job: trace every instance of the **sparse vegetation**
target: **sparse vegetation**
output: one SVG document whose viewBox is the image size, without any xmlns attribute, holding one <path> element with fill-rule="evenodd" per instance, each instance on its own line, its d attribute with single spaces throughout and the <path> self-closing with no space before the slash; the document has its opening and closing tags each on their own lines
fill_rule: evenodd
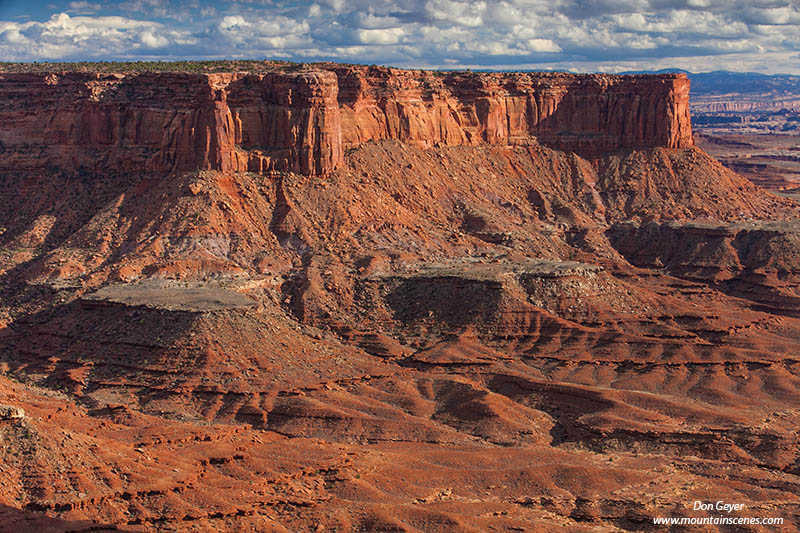
<svg viewBox="0 0 800 533">
<path fill-rule="evenodd" d="M 59 72 L 65 71 L 103 73 L 107 72 L 124 73 L 166 72 L 187 73 L 214 73 L 235 71 L 252 73 L 269 72 L 278 70 L 294 72 L 321 65 L 323 63 L 299 63 L 290 61 L 276 60 L 195 60 L 189 61 L 103 61 L 93 62 L 89 61 L 73 62 L 36 62 L 26 63 L 0 62 L 0 72 L 11 73 Z"/>
<path fill-rule="evenodd" d="M 46 72 L 59 71 L 136 73 L 149 72 L 173 72 L 206 73 L 238 71 L 257 72 L 266 72 L 278 69 L 286 69 L 299 70 L 306 64 L 283 61 L 259 60 L 206 60 L 204 61 L 134 61 L 128 62 L 114 61 L 84 62 L 50 62 L 16 63 L 4 62 L 0 63 L 0 72 Z"/>
</svg>

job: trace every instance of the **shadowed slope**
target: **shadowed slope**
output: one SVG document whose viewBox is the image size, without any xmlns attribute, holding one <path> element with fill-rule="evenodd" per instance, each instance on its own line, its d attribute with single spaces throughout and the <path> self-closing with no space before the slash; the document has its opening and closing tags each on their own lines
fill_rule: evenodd
<svg viewBox="0 0 800 533">
<path fill-rule="evenodd" d="M 419 531 L 648 529 L 653 516 L 690 514 L 686 503 L 698 500 L 748 501 L 748 513 L 798 520 L 800 465 L 796 428 L 800 414 L 800 319 L 789 311 L 797 282 L 791 222 L 777 230 L 764 219 L 797 217 L 797 205 L 754 188 L 694 148 L 637 150 L 590 159 L 540 146 L 443 146 L 422 150 L 392 140 L 355 148 L 327 178 L 281 173 L 197 172 L 121 180 L 118 192 L 95 184 L 96 198 L 64 209 L 63 220 L 50 221 L 46 200 L 58 196 L 30 173 L 19 176 L 32 194 L 28 209 L 3 234 L 0 370 L 27 385 L 0 376 L 3 402 L 25 408 L 27 419 L 0 422 L 3 476 L 0 501 L 15 524 L 25 524 L 31 512 L 70 521 L 88 520 L 147 530 L 308 530 L 312 528 Z M 775 299 L 753 297 L 755 278 Z M 21 198 L 7 183 L 2 198 Z"/>
</svg>

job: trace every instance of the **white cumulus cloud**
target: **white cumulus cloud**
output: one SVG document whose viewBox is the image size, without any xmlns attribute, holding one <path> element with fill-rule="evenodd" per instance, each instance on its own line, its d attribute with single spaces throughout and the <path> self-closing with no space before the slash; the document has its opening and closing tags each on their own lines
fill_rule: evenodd
<svg viewBox="0 0 800 533">
<path fill-rule="evenodd" d="M 648 68 L 666 64 L 689 69 L 701 66 L 706 70 L 737 64 L 779 71 L 800 72 L 800 5 L 794 0 L 314 0 L 305 3 L 274 0 L 242 0 L 213 3 L 200 0 L 124 0 L 115 3 L 96 0 L 52 0 L 57 7 L 47 20 L 0 20 L 0 60 L 85 59 L 117 59 L 159 56 L 165 58 L 269 57 L 304 60 L 335 60 L 415 67 L 471 67 L 595 69 L 600 68 Z"/>
</svg>

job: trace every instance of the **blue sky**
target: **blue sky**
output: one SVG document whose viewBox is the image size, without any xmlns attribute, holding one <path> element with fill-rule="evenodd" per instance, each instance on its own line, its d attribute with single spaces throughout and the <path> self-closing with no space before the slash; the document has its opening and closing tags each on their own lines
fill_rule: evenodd
<svg viewBox="0 0 800 533">
<path fill-rule="evenodd" d="M 719 69 L 800 74 L 800 0 L 528 0 L 478 1 L 444 0 L 319 0 L 312 2 L 269 0 L 212 1 L 206 0 L 0 0 L 0 61 L 40 61 L 221 58 L 284 59 L 299 61 L 329 60 L 427 68 L 548 68 L 579 71 L 617 71 L 637 69 L 682 68 L 697 72 Z"/>
</svg>

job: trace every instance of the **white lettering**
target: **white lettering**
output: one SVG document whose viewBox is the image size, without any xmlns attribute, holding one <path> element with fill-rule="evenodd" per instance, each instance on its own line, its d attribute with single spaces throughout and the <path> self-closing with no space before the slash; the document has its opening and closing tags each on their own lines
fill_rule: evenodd
<svg viewBox="0 0 800 533">
<path fill-rule="evenodd" d="M 736 504 L 728 503 L 721 501 L 717 501 L 715 506 L 716 510 L 723 511 L 727 513 L 734 511 L 739 511 L 744 508 L 744 504 L 740 503 Z"/>
</svg>

